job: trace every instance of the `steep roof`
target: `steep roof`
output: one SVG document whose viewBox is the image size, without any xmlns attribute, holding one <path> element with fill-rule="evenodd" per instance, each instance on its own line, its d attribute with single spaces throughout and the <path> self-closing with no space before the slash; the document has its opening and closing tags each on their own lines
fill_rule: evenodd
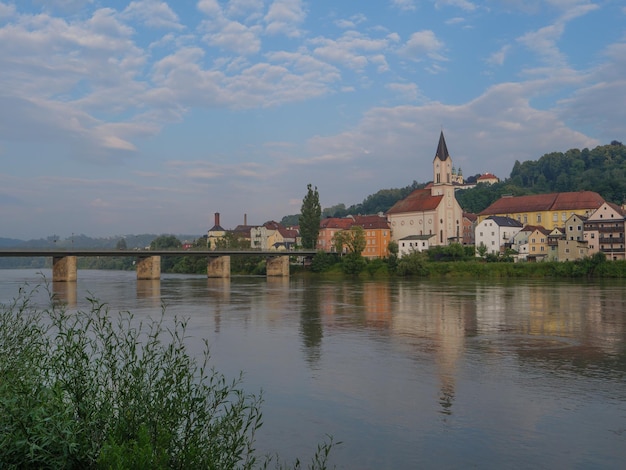
<svg viewBox="0 0 626 470">
<path fill-rule="evenodd" d="M 449 159 L 449 154 L 443 133 L 443 131 L 441 131 L 439 141 L 436 152 L 435 158 L 439 158 L 440 160 L 445 161 L 448 157 Z"/>
<path fill-rule="evenodd" d="M 499 226 L 517 227 L 522 228 L 523 224 L 518 221 L 513 219 L 509 217 L 501 216 L 491 216 L 486 219 L 487 220 L 492 220 Z"/>
<path fill-rule="evenodd" d="M 387 211 L 387 214 L 394 214 L 412 212 L 419 212 L 435 210 L 443 199 L 443 195 L 439 195 L 435 196 L 431 195 L 430 189 L 417 189 L 412 192 L 404 199 L 397 202 Z"/>
<path fill-rule="evenodd" d="M 478 214 L 484 216 L 499 214 L 509 214 L 513 213 L 567 210 L 596 209 L 604 203 L 604 200 L 598 193 L 590 191 L 581 191 L 577 192 L 572 192 L 554 193 L 533 195 L 512 197 L 513 196 L 503 196 Z"/>
</svg>

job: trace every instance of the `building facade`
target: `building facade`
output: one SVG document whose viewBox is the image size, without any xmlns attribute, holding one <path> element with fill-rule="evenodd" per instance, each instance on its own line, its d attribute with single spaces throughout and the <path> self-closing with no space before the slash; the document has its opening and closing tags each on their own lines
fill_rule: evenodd
<svg viewBox="0 0 626 470">
<path fill-rule="evenodd" d="M 494 215 L 510 217 L 525 225 L 538 225 L 550 230 L 564 225 L 568 218 L 575 214 L 584 216 L 588 216 L 599 208 L 605 201 L 598 193 L 589 191 L 554 193 L 512 197 L 514 196 L 503 196 L 477 215 L 479 222 L 490 216 Z"/>
</svg>

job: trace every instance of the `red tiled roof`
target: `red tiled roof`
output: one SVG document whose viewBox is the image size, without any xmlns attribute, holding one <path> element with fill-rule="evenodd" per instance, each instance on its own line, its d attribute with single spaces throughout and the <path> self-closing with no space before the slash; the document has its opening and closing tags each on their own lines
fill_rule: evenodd
<svg viewBox="0 0 626 470">
<path fill-rule="evenodd" d="M 438 206 L 443 198 L 443 195 L 433 196 L 432 197 L 430 189 L 416 189 L 404 199 L 398 202 L 387 211 L 387 214 L 394 214 L 412 212 L 418 212 L 435 210 Z"/>
<path fill-rule="evenodd" d="M 520 196 L 516 197 L 506 196 L 500 198 L 484 210 L 478 214 L 484 216 L 499 214 L 506 214 L 526 212 L 532 212 L 566 210 L 597 209 L 604 203 L 604 200 L 598 193 L 590 191 L 581 191 L 577 192 L 570 192 Z"/>
<path fill-rule="evenodd" d="M 473 222 L 477 220 L 477 215 L 473 213 L 467 212 L 463 212 L 463 217 Z"/>
<path fill-rule="evenodd" d="M 353 225 L 357 225 L 362 227 L 365 229 L 388 229 L 390 228 L 388 220 L 384 217 L 376 215 L 369 215 L 365 216 L 355 216 L 355 220 Z"/>
<path fill-rule="evenodd" d="M 320 228 L 323 229 L 329 228 L 346 230 L 350 228 L 355 221 L 351 218 L 346 218 L 328 217 L 330 218 L 323 219 L 320 223 Z"/>
</svg>

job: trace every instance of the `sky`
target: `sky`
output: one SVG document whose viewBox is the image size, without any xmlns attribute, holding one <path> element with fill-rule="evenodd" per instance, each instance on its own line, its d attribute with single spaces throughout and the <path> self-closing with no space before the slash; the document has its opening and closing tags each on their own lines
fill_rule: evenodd
<svg viewBox="0 0 626 470">
<path fill-rule="evenodd" d="M 214 213 L 219 212 L 221 225 L 228 230 L 242 223 L 259 224 L 298 213 L 309 183 L 318 188 L 322 207 L 356 204 L 379 190 L 430 181 L 439 134 L 443 130 L 454 166 L 467 176 L 490 172 L 507 179 L 516 161 L 536 160 L 546 153 L 626 141 L 626 4 L 621 0 L 228 0 L 111 0 L 0 0 L 0 237 L 25 239 L 82 234 L 94 237 L 144 233 L 203 234 L 214 224 Z"/>
</svg>

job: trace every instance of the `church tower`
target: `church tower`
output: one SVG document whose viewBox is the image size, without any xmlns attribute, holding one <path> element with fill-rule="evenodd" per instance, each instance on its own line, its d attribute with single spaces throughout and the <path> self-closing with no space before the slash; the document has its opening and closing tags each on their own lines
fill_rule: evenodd
<svg viewBox="0 0 626 470">
<path fill-rule="evenodd" d="M 449 154 L 443 133 L 443 131 L 441 131 L 438 145 L 433 163 L 433 182 L 435 185 L 442 184 L 452 184 L 452 161 Z"/>
</svg>

